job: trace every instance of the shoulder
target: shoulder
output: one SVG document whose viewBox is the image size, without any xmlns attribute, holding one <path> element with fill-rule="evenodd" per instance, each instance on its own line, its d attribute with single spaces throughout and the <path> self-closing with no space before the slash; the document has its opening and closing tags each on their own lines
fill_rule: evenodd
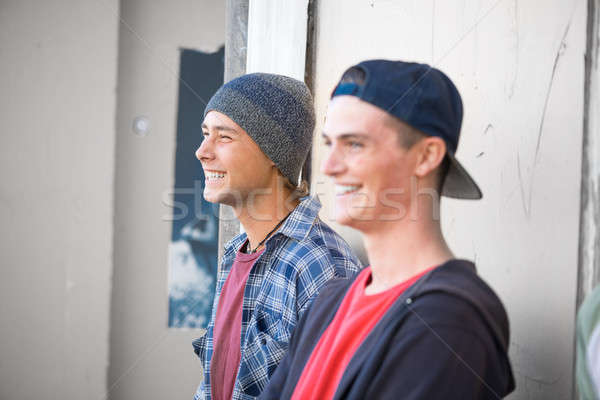
<svg viewBox="0 0 600 400">
<path fill-rule="evenodd" d="M 307 240 L 320 246 L 325 246 L 332 251 L 336 251 L 353 256 L 354 255 L 348 243 L 330 226 L 324 222 L 317 216 L 314 221 L 306 237 Z"/>
<path fill-rule="evenodd" d="M 417 291 L 417 296 L 421 296 L 425 294 L 454 298 L 453 304 L 462 304 L 466 303 L 483 311 L 491 313 L 499 317 L 506 317 L 506 313 L 503 305 L 500 299 L 493 289 L 477 274 L 475 265 L 471 261 L 454 259 L 449 261 L 433 270 L 424 277 L 424 281 L 421 286 Z"/>
<path fill-rule="evenodd" d="M 354 282 L 358 275 L 357 273 L 349 278 L 339 278 L 333 279 L 326 284 L 323 288 L 319 297 L 328 298 L 339 298 L 340 296 L 344 296 L 347 291 Z"/>
<path fill-rule="evenodd" d="M 358 259 L 348 244 L 334 231 L 328 226 L 320 221 L 317 217 L 311 228 L 303 238 L 299 239 L 290 237 L 286 237 L 279 242 L 279 247 L 276 251 L 276 262 L 283 264 L 292 269 L 297 273 L 302 273 L 312 269 L 313 273 L 317 270 L 322 270 L 333 271 L 334 276 L 345 277 L 350 277 L 362 267 Z"/>
<path fill-rule="evenodd" d="M 440 327 L 453 328 L 468 331 L 472 333 L 478 333 L 484 326 L 484 319 L 480 316 L 476 307 L 469 301 L 453 293 L 438 291 L 434 291 L 413 299 L 407 300 L 406 306 L 409 310 L 405 328 L 413 326 L 427 330 L 432 327 Z"/>
<path fill-rule="evenodd" d="M 320 315 L 324 313 L 328 313 L 337 308 L 351 286 L 354 282 L 358 274 L 356 274 L 349 278 L 334 278 L 325 283 L 314 300 L 310 309 L 311 319 L 321 320 Z"/>
<path fill-rule="evenodd" d="M 419 286 L 415 288 L 413 298 L 410 306 L 423 320 L 431 325 L 442 325 L 470 332 L 477 335 L 489 335 L 503 347 L 507 349 L 509 340 L 509 323 L 506 311 L 501 301 L 492 288 L 477 275 L 474 263 L 462 260 L 452 260 L 437 268 L 424 277 L 422 282 L 418 282 Z M 424 321 L 416 321 L 422 325 Z"/>
<path fill-rule="evenodd" d="M 356 271 L 360 268 L 360 262 L 346 241 L 329 226 L 322 221 L 318 216 L 321 206 L 318 196 L 308 196 L 302 199 L 278 232 L 288 240 L 277 241 L 282 248 L 280 253 L 286 258 L 293 258 L 301 263 L 308 261 L 309 265 L 320 261 L 328 265 L 345 270 Z M 346 272 L 341 276 L 347 276 Z"/>
<path fill-rule="evenodd" d="M 355 253 L 346 241 L 326 223 L 317 216 L 306 238 L 300 242 L 303 245 L 312 248 L 318 248 L 333 262 L 337 265 L 341 265 L 353 271 L 358 271 L 362 266 Z"/>
</svg>

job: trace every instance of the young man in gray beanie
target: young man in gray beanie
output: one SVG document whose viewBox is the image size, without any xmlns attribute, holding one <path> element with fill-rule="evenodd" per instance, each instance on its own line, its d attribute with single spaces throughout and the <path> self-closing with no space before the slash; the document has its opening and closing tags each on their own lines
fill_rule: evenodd
<svg viewBox="0 0 600 400">
<path fill-rule="evenodd" d="M 286 352 L 291 335 L 299 319 L 323 286 L 333 278 L 348 278 L 359 270 L 360 264 L 348 245 L 328 226 L 319 219 L 318 213 L 321 206 L 317 198 L 305 196 L 304 190 L 298 187 L 300 171 L 310 149 L 315 120 L 311 94 L 304 83 L 288 77 L 273 74 L 255 73 L 237 78 L 222 86 L 207 104 L 202 125 L 204 139 L 196 154 L 204 169 L 205 179 L 204 197 L 208 201 L 232 206 L 245 232 L 237 236 L 226 245 L 219 272 L 211 321 L 204 336 L 194 342 L 195 353 L 201 358 L 205 378 L 199 386 L 195 399 L 244 399 L 258 396 Z"/>
</svg>

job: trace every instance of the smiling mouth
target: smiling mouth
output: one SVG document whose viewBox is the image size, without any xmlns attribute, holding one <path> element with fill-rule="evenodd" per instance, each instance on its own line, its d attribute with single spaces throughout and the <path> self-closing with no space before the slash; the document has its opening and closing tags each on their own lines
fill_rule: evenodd
<svg viewBox="0 0 600 400">
<path fill-rule="evenodd" d="M 205 179 L 206 181 L 217 182 L 223 180 L 226 174 L 225 172 L 215 171 L 205 171 Z"/>
<path fill-rule="evenodd" d="M 335 187 L 335 192 L 336 196 L 342 196 L 348 194 L 353 193 L 357 191 L 361 188 L 361 185 L 346 185 L 336 184 Z"/>
</svg>

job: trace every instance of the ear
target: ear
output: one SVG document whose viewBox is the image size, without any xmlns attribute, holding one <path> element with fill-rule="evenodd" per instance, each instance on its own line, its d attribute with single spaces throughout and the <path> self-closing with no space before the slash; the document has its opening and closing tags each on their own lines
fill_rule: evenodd
<svg viewBox="0 0 600 400">
<path fill-rule="evenodd" d="M 415 170 L 415 175 L 420 178 L 427 176 L 439 166 L 443 160 L 446 153 L 446 146 L 444 140 L 438 137 L 427 137 L 418 142 L 418 153 L 417 164 Z"/>
</svg>

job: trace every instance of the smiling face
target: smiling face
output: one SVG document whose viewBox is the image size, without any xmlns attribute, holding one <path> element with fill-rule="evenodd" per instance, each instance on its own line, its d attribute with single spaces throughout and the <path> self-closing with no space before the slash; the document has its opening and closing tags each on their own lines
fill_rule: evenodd
<svg viewBox="0 0 600 400">
<path fill-rule="evenodd" d="M 206 116 L 202 125 L 204 139 L 196 152 L 197 159 L 201 162 L 205 177 L 204 197 L 208 202 L 220 203 L 236 207 L 245 203 L 252 193 L 260 194 L 261 190 L 269 188 L 273 179 L 277 178 L 278 171 L 274 164 L 242 128 L 227 116 L 217 111 L 210 111 Z"/>
<path fill-rule="evenodd" d="M 439 163 L 443 154 L 432 158 L 430 145 L 439 149 L 441 139 L 426 137 L 409 147 L 402 146 L 399 139 L 401 134 L 411 135 L 411 128 L 397 120 L 390 124 L 388 113 L 353 96 L 337 96 L 330 102 L 323 132 L 324 143 L 329 149 L 320 170 L 334 180 L 336 196 L 335 213 L 337 222 L 364 231 L 368 231 L 383 223 L 399 220 L 406 216 L 411 204 L 411 191 L 415 191 L 410 182 L 416 178 L 428 178 Z M 408 131 L 399 132 L 398 127 Z M 446 148 L 442 143 L 442 151 Z"/>
</svg>

